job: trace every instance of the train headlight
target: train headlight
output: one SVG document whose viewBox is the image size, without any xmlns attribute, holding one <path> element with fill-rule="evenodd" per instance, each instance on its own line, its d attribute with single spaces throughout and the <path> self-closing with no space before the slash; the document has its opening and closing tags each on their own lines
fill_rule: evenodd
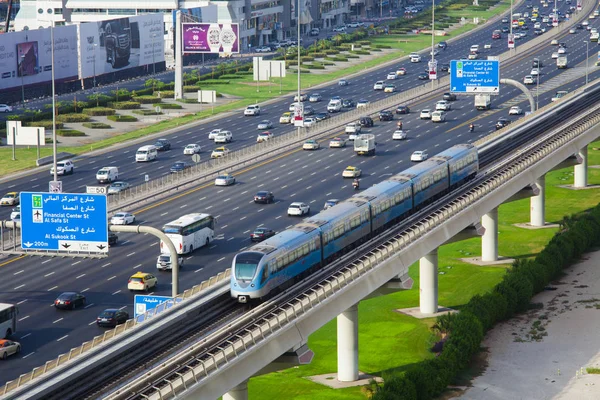
<svg viewBox="0 0 600 400">
<path fill-rule="evenodd" d="M 255 287 L 255 285 L 253 284 L 249 285 L 252 287 Z"/>
</svg>

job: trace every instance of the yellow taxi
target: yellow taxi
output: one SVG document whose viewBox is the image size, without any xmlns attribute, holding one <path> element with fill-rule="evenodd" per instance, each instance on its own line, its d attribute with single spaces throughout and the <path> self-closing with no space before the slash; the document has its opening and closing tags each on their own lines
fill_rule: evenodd
<svg viewBox="0 0 600 400">
<path fill-rule="evenodd" d="M 152 288 L 154 288 L 158 285 L 157 279 L 155 276 L 149 273 L 142 272 L 138 272 L 129 278 L 128 285 L 128 290 L 133 291 L 147 291 Z"/>
<path fill-rule="evenodd" d="M 281 116 L 279 120 L 279 123 L 282 124 L 288 124 L 292 122 L 292 113 L 290 112 L 284 112 Z"/>
<path fill-rule="evenodd" d="M 343 178 L 356 178 L 361 176 L 361 172 L 363 172 L 358 168 L 352 166 L 348 166 L 343 172 L 342 175 Z"/>
<path fill-rule="evenodd" d="M 5 206 L 15 206 L 19 204 L 19 193 L 17 192 L 10 192 L 6 194 L 0 199 L 0 205 Z"/>
<path fill-rule="evenodd" d="M 226 156 L 229 152 L 229 151 L 230 150 L 225 147 L 221 147 L 214 149 L 211 154 L 211 159 L 218 158 Z"/>
</svg>

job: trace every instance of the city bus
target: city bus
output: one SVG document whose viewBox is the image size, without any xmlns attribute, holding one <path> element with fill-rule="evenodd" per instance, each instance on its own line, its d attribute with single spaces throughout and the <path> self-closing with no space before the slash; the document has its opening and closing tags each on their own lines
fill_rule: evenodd
<svg viewBox="0 0 600 400">
<path fill-rule="evenodd" d="M 200 213 L 193 213 L 182 216 L 176 220 L 164 225 L 162 230 L 175 246 L 178 254 L 184 254 L 191 253 L 193 250 L 209 244 L 214 238 L 215 222 L 214 217 L 208 214 Z M 161 239 L 160 245 L 161 253 L 169 253 L 168 248 Z"/>
<path fill-rule="evenodd" d="M 18 310 L 16 306 L 12 304 L 0 303 L 0 337 L 5 339 L 17 332 L 17 318 Z"/>
</svg>

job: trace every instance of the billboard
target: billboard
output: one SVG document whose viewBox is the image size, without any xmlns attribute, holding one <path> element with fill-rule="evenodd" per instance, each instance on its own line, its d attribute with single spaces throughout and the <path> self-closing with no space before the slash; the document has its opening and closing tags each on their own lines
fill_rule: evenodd
<svg viewBox="0 0 600 400">
<path fill-rule="evenodd" d="M 80 24 L 79 28 L 80 48 L 80 77 L 85 78 L 118 71 L 123 69 L 136 67 L 164 61 L 164 25 L 162 13 L 138 16 Z"/>
<path fill-rule="evenodd" d="M 50 28 L 45 29 L 11 32 L 0 35 L 0 90 L 21 87 L 51 81 L 52 63 L 50 37 Z M 76 80 L 78 76 L 77 43 L 77 26 L 60 26 L 54 28 L 55 74 L 55 80 Z"/>
<path fill-rule="evenodd" d="M 225 24 L 209 23 L 183 23 L 183 53 L 239 53 L 239 25 L 226 23 Z"/>
</svg>

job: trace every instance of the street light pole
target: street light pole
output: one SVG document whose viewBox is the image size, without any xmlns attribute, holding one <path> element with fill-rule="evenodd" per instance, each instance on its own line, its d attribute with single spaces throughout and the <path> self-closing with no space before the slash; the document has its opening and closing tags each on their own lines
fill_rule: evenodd
<svg viewBox="0 0 600 400">
<path fill-rule="evenodd" d="M 539 108 L 539 86 L 540 68 L 538 63 L 538 67 L 537 69 L 538 73 L 536 76 L 537 80 L 536 78 L 536 112 Z"/>
<path fill-rule="evenodd" d="M 585 82 L 587 86 L 588 83 L 588 79 L 589 69 L 588 63 L 589 65 L 589 43 L 586 39 L 585 44 L 586 42 L 586 78 Z"/>
<path fill-rule="evenodd" d="M 435 0 L 432 0 L 432 26 L 431 47 L 431 59 L 432 67 L 435 60 L 434 57 L 434 46 L 435 26 L 434 22 L 435 12 Z M 432 89 L 435 85 L 434 81 L 432 78 L 431 82 L 432 84 Z"/>
<path fill-rule="evenodd" d="M 25 103 L 24 105 L 25 100 L 24 95 L 24 82 L 23 65 L 25 57 L 24 53 L 23 55 L 22 53 L 20 56 L 21 61 L 20 66 L 21 81 L 22 91 L 22 105 L 24 109 Z"/>
<path fill-rule="evenodd" d="M 297 67 L 298 65 L 297 74 L 297 104 L 299 108 L 301 104 L 301 61 L 300 40 L 301 36 L 300 21 L 300 0 L 297 0 L 297 10 L 298 8 L 297 15 L 297 61 L 298 59 Z M 299 124 L 297 127 L 297 134 L 300 139 L 301 133 L 301 127 Z M 302 108 L 302 118 L 304 117 Z"/>
<path fill-rule="evenodd" d="M 54 18 L 51 21 L 51 69 L 52 103 L 52 128 L 53 150 L 53 179 L 56 183 L 58 181 L 57 166 L 57 148 L 56 125 L 56 104 L 55 81 L 55 64 L 54 59 L 55 53 L 54 49 L 55 45 L 54 40 Z"/>
<path fill-rule="evenodd" d="M 93 91 L 96 96 L 97 108 L 98 106 L 98 95 L 96 91 L 96 51 L 97 45 L 95 42 L 93 45 L 94 49 L 93 60 L 93 75 L 94 73 L 93 82 Z"/>
<path fill-rule="evenodd" d="M 151 37 L 152 37 L 152 49 L 153 67 L 153 75 L 154 77 L 156 73 L 155 66 L 155 43 L 154 38 L 158 35 L 155 33 L 153 33 Z"/>
</svg>

